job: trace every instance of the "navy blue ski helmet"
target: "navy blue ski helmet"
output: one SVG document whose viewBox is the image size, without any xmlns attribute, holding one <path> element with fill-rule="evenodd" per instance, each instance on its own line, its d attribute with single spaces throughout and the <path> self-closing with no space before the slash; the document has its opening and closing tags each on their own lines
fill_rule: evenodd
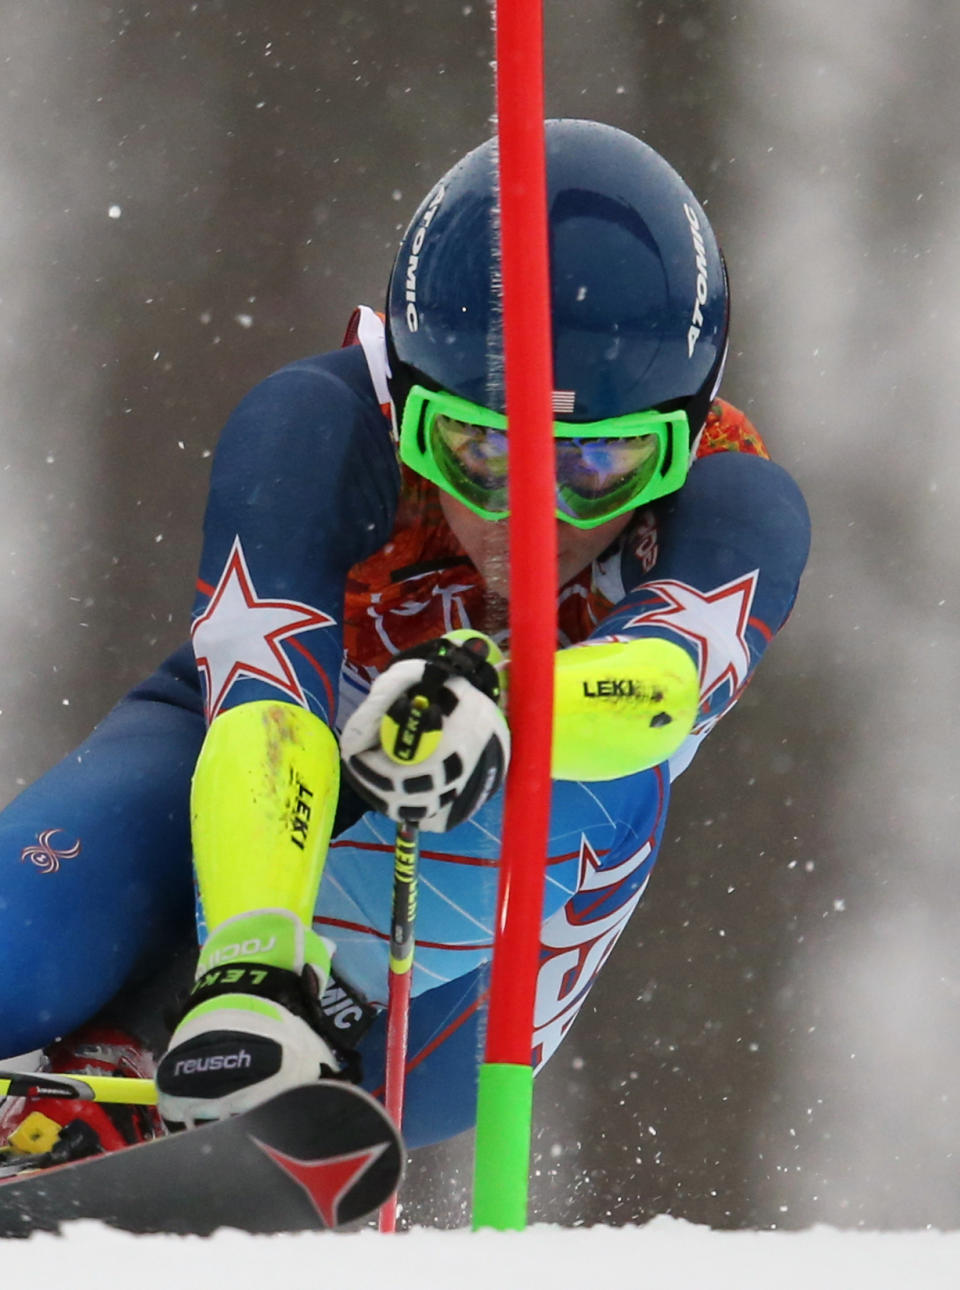
<svg viewBox="0 0 960 1290">
<path fill-rule="evenodd" d="M 555 390 L 566 392 L 560 420 L 586 423 L 653 409 L 686 411 L 692 435 L 701 428 L 722 371 L 728 328 L 728 291 L 724 261 L 705 213 L 685 182 L 655 150 L 620 129 L 589 121 L 562 119 L 545 123 Z M 412 383 L 441 389 L 498 412 L 504 411 L 501 305 L 495 259 L 496 140 L 488 140 L 457 163 L 423 201 L 404 236 L 391 274 L 387 306 L 387 332 L 395 398 L 399 410 Z"/>
</svg>

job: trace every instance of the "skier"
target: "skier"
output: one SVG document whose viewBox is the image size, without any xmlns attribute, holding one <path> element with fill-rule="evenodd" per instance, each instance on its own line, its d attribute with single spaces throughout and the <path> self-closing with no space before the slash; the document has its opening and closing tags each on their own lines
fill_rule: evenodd
<svg viewBox="0 0 960 1290">
<path fill-rule="evenodd" d="M 196 877 L 201 948 L 195 983 L 158 1066 L 159 1108 L 168 1124 L 189 1124 L 237 1113 L 289 1085 L 336 1073 L 382 1088 L 394 821 L 415 820 L 422 830 L 421 890 L 404 1131 L 412 1147 L 441 1139 L 472 1124 L 483 994 L 491 951 L 502 796 L 510 743 L 502 691 L 509 683 L 505 485 L 510 435 L 504 416 L 501 322 L 495 265 L 495 150 L 491 141 L 468 154 L 431 190 L 403 237 L 390 280 L 385 317 L 359 308 L 341 350 L 293 363 L 255 387 L 227 422 L 214 460 L 190 643 L 112 711 L 86 742 L 0 815 L 0 854 L 6 866 L 0 959 L 16 986 L 0 1004 L 0 1052 L 42 1054 L 61 1069 L 144 1064 L 125 1037 L 87 1025 L 129 979 L 176 951 Z M 663 836 L 671 783 L 740 693 L 791 610 L 809 545 L 804 499 L 743 414 L 716 396 L 727 348 L 728 292 L 725 265 L 705 212 L 683 180 L 655 151 L 623 131 L 593 122 L 559 119 L 546 124 L 555 377 L 557 573 L 558 626 L 552 810 L 532 1061 L 539 1067 L 557 1047 L 645 889 Z M 69 1104 L 6 1104 L 1 1125 L 29 1153 L 25 1114 L 43 1115 L 45 1145 L 77 1114 Z M 432 689 L 431 722 L 412 765 L 393 746 L 411 693 Z M 157 1121 L 91 1105 L 84 1112 L 106 1146 L 156 1133 Z"/>
</svg>

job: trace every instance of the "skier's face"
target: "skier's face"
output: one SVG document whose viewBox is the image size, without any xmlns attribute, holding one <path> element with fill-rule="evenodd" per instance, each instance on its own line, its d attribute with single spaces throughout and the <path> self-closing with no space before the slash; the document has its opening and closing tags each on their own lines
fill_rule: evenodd
<svg viewBox="0 0 960 1290">
<path fill-rule="evenodd" d="M 483 519 L 446 492 L 439 491 L 441 507 L 448 524 L 480 573 L 489 589 L 506 598 L 508 594 L 508 524 Z M 562 586 L 605 550 L 626 527 L 632 517 L 632 511 L 593 528 L 581 529 L 557 520 L 558 570 L 558 586 Z"/>
</svg>

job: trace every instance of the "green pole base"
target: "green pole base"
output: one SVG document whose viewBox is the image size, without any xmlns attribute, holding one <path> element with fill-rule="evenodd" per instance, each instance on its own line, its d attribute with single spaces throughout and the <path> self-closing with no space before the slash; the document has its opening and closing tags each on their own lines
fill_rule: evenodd
<svg viewBox="0 0 960 1290">
<path fill-rule="evenodd" d="M 526 1227 L 532 1118 L 533 1069 L 528 1065 L 484 1063 L 479 1072 L 472 1225 L 474 1230 L 486 1227 L 502 1230 L 522 1230 Z"/>
</svg>

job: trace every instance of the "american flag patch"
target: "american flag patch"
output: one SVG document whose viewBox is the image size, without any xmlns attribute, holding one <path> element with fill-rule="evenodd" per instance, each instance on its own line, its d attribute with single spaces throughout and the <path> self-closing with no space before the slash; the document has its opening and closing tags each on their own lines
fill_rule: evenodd
<svg viewBox="0 0 960 1290">
<path fill-rule="evenodd" d="M 575 391 L 557 390 L 552 392 L 552 403 L 553 411 L 558 414 L 571 413 L 574 411 L 575 399 Z"/>
</svg>

